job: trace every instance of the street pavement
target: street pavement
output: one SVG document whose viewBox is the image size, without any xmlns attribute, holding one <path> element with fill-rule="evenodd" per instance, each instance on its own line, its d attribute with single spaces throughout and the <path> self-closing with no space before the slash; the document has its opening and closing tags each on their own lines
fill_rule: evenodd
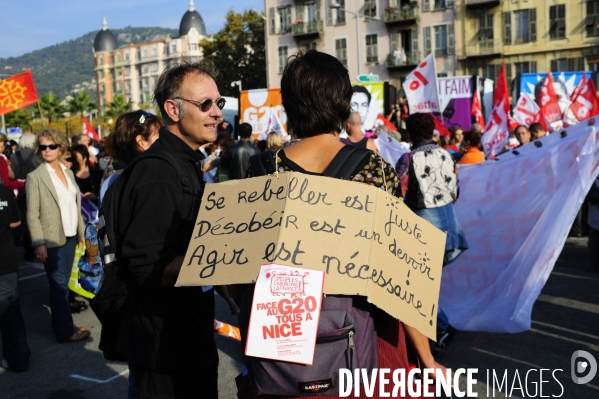
<svg viewBox="0 0 599 399">
<path fill-rule="evenodd" d="M 463 368 L 477 368 L 475 391 L 479 397 L 522 398 L 532 397 L 599 398 L 599 375 L 586 385 L 575 385 L 570 375 L 572 353 L 578 350 L 588 351 L 599 361 L 599 274 L 585 270 L 587 238 L 569 238 L 548 281 L 534 307 L 531 330 L 523 333 L 513 334 L 461 332 L 450 346 L 436 358 L 442 364 L 452 369 Z M 47 281 L 42 264 L 20 262 L 20 288 L 23 311 L 32 355 L 30 369 L 20 374 L 0 367 L 0 399 L 87 399 L 126 398 L 128 371 L 126 364 L 106 361 L 97 348 L 101 326 L 90 309 L 74 316 L 75 324 L 89 328 L 92 332 L 91 339 L 80 343 L 57 344 L 51 329 Z M 220 398 L 236 398 L 235 377 L 242 368 L 241 346 L 227 337 L 216 336 L 220 356 L 219 377 Z M 217 296 L 217 319 L 236 324 L 235 317 L 231 315 L 223 299 Z M 506 379 L 500 392 L 496 382 L 493 396 L 493 371 L 500 385 L 505 374 Z M 467 387 L 463 377 L 459 382 L 462 390 Z M 539 369 L 548 369 L 540 377 Z M 197 398 L 202 398 L 200 386 Z"/>
</svg>

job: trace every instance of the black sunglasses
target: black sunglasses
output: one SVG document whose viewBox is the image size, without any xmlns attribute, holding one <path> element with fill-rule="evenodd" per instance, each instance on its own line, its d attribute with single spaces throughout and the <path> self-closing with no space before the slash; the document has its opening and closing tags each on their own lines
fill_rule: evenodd
<svg viewBox="0 0 599 399">
<path fill-rule="evenodd" d="M 52 144 L 50 145 L 39 145 L 38 147 L 41 152 L 42 152 L 49 148 L 51 150 L 55 150 L 59 148 L 61 146 L 57 144 Z"/>
<path fill-rule="evenodd" d="M 179 97 L 174 97 L 174 99 L 176 99 L 186 101 L 191 103 L 197 107 L 203 112 L 208 112 L 211 108 L 213 103 L 217 103 L 216 104 L 220 111 L 224 108 L 226 101 L 225 99 L 221 97 L 215 101 L 208 99 L 201 102 L 196 101 L 183 98 Z"/>
</svg>

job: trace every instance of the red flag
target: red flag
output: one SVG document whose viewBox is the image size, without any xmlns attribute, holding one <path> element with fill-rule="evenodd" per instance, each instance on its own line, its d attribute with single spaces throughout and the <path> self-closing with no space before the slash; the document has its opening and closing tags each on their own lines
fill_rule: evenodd
<svg viewBox="0 0 599 399">
<path fill-rule="evenodd" d="M 485 152 L 489 157 L 493 157 L 503 150 L 508 141 L 509 136 L 508 131 L 508 117 L 510 108 L 509 101 L 509 95 L 506 78 L 505 69 L 505 64 L 503 64 L 498 77 L 493 99 L 493 107 L 491 115 L 491 120 L 487 121 L 487 125 L 484 133 L 481 139 L 481 143 Z"/>
<path fill-rule="evenodd" d="M 585 79 L 584 85 L 580 87 L 578 94 L 572 101 L 570 108 L 576 118 L 580 121 L 587 119 L 592 116 L 599 114 L 599 103 L 597 99 L 595 86 L 592 79 Z"/>
<path fill-rule="evenodd" d="M 28 106 L 38 101 L 38 98 L 32 75 L 30 69 L 28 71 L 12 76 L 4 80 L 0 81 L 0 116 Z"/>
<path fill-rule="evenodd" d="M 540 123 L 543 128 L 546 132 L 551 132 L 555 131 L 555 130 L 549 122 L 547 118 L 544 114 L 541 108 L 536 115 L 533 121 L 535 123 Z"/>
<path fill-rule="evenodd" d="M 553 79 L 550 70 L 547 74 L 540 93 L 539 95 L 538 102 L 542 112 L 550 123 L 558 122 L 562 120 L 562 114 L 561 110 L 559 106 L 558 98 L 555 92 L 553 84 Z"/>
<path fill-rule="evenodd" d="M 375 124 L 376 126 L 383 125 L 393 131 L 397 131 L 397 127 L 390 122 L 387 118 L 382 115 L 379 114 L 376 119 Z"/>
<path fill-rule="evenodd" d="M 433 118 L 435 123 L 434 132 L 440 136 L 450 137 L 452 135 L 451 134 L 445 127 L 434 115 L 430 114 Z"/>
<path fill-rule="evenodd" d="M 573 102 L 580 93 L 586 82 L 586 73 L 583 73 L 581 79 L 575 89 L 572 93 L 570 97 L 570 101 Z"/>
<path fill-rule="evenodd" d="M 485 125 L 480 98 L 480 94 L 478 90 L 476 90 L 474 94 L 472 106 L 471 113 L 474 117 L 474 122 L 479 124 L 482 128 L 484 131 Z"/>
<path fill-rule="evenodd" d="M 82 118 L 83 128 L 83 134 L 87 135 L 91 139 L 98 141 L 101 139 L 91 124 L 86 118 Z"/>
</svg>

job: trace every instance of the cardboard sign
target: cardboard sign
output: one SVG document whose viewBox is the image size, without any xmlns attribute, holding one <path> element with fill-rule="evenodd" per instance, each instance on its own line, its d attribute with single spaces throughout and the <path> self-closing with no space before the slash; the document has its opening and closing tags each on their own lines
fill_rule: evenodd
<svg viewBox="0 0 599 399">
<path fill-rule="evenodd" d="M 262 266 L 255 287 L 245 352 L 246 356 L 251 356 L 308 365 L 312 365 L 314 353 L 322 300 L 324 277 L 325 272 L 274 264 Z"/>
<path fill-rule="evenodd" d="M 290 172 L 272 176 L 265 176 L 242 180 L 235 180 L 206 186 L 195 228 L 176 286 L 221 285 L 254 282 L 262 264 L 273 263 L 324 271 L 327 275 L 324 290 L 325 294 L 362 295 L 379 308 L 417 329 L 430 338 L 435 337 L 437 307 L 446 235 L 408 209 L 401 200 L 378 188 L 360 183 Z"/>
</svg>

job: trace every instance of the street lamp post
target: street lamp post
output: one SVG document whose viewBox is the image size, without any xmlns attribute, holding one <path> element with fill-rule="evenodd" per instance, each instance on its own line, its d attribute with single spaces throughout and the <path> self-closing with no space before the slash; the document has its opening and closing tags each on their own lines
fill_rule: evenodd
<svg viewBox="0 0 599 399">
<path fill-rule="evenodd" d="M 337 1 L 331 1 L 329 7 L 332 9 L 337 9 L 349 13 L 355 17 L 356 24 L 357 46 L 357 53 L 358 71 L 358 75 L 361 75 L 361 64 L 360 55 L 361 57 L 360 48 L 360 26 L 359 21 L 360 17 L 364 17 L 365 20 L 370 20 L 379 21 L 381 17 L 375 16 L 373 17 L 362 14 L 358 12 L 353 12 L 343 8 L 340 5 Z"/>
</svg>

